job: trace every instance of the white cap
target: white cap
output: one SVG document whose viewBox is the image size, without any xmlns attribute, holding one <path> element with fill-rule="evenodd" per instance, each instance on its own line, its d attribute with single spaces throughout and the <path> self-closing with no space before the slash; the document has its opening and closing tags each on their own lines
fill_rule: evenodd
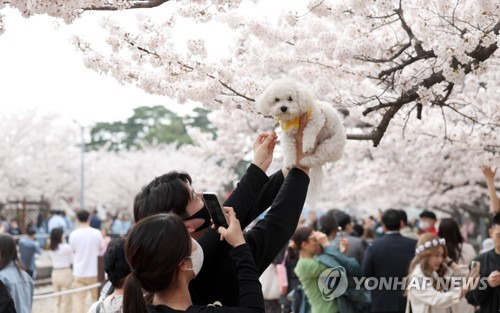
<svg viewBox="0 0 500 313">
<path fill-rule="evenodd" d="M 482 244 L 482 249 L 480 251 L 481 254 L 488 251 L 492 250 L 494 247 L 494 242 L 492 238 L 488 238 L 484 240 Z"/>
</svg>

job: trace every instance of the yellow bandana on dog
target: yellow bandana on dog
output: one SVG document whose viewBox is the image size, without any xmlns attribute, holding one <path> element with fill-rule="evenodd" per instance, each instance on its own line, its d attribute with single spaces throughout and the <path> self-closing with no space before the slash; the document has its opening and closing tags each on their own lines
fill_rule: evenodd
<svg viewBox="0 0 500 313">
<path fill-rule="evenodd" d="M 284 122 L 280 121 L 279 121 L 282 131 L 286 131 L 292 128 L 299 128 L 300 116 L 292 120 Z M 307 120 L 309 119 L 312 113 L 312 109 L 309 109 L 307 112 Z"/>
</svg>

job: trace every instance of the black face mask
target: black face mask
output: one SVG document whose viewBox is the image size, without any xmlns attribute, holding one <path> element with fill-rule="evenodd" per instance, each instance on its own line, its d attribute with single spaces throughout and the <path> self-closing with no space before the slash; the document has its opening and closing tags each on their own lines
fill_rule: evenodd
<svg viewBox="0 0 500 313">
<path fill-rule="evenodd" d="M 200 210 L 191 216 L 190 216 L 182 220 L 184 221 L 188 221 L 190 220 L 199 218 L 204 220 L 204 222 L 202 225 L 195 229 L 195 233 L 206 228 L 210 226 L 211 224 L 211 218 L 209 214 L 208 210 L 205 205 L 200 209 Z"/>
</svg>

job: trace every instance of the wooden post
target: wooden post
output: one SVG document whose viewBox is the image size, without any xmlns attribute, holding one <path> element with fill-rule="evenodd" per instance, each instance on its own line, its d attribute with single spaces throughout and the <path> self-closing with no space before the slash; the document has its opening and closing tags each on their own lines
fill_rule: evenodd
<svg viewBox="0 0 500 313">
<path fill-rule="evenodd" d="M 98 289 L 98 296 L 99 296 L 103 287 L 105 283 L 105 275 L 103 267 L 103 256 L 98 256 L 98 274 L 97 279 L 100 284 L 101 282 L 101 286 Z"/>
<path fill-rule="evenodd" d="M 21 226 L 21 230 L 23 234 L 26 234 L 26 222 L 25 224 L 26 216 L 26 198 L 23 198 L 22 203 L 22 211 Z"/>
</svg>

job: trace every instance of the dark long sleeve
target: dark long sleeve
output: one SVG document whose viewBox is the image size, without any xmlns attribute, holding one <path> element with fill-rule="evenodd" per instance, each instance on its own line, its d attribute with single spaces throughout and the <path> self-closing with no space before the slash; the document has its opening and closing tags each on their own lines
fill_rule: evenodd
<svg viewBox="0 0 500 313">
<path fill-rule="evenodd" d="M 194 313 L 265 313 L 264 302 L 262 291 L 262 287 L 259 281 L 258 276 L 251 252 L 247 244 L 243 244 L 230 250 L 229 254 L 234 263 L 236 268 L 239 291 L 239 302 L 238 306 L 232 306 L 194 305 L 188 308 L 185 312 Z M 179 312 L 178 310 L 174 310 L 163 305 L 154 306 L 150 304 L 148 312 L 155 313 L 168 313 Z M 206 282 L 208 286 L 212 282 Z"/>
<path fill-rule="evenodd" d="M 283 183 L 284 179 L 281 169 L 269 177 L 258 167 L 251 163 L 244 176 L 243 176 L 235 189 L 224 203 L 225 206 L 233 207 L 243 229 L 247 227 L 252 221 L 268 208 L 269 208 L 280 189 L 280 188 Z"/>
<path fill-rule="evenodd" d="M 284 182 L 281 172 L 276 173 L 268 180 L 262 184 L 264 179 L 249 176 L 260 176 L 258 167 L 251 165 L 238 185 L 237 191 L 234 192 L 225 204 L 233 206 L 242 227 L 247 226 L 241 220 L 252 220 L 267 208 L 268 203 L 272 203 L 271 208 L 264 219 L 258 222 L 245 236 L 256 266 L 259 275 L 264 271 L 295 231 L 305 199 L 309 178 L 305 173 L 297 169 L 292 169 Z M 228 254 L 230 247 L 225 241 L 220 242 L 218 233 L 213 230 L 208 230 L 203 238 L 199 241 L 205 255 L 205 259 L 201 271 L 189 286 L 193 302 L 197 304 L 205 304 L 220 301 L 225 305 L 234 306 L 238 304 L 238 287 L 234 263 Z M 256 196 L 254 200 L 250 199 L 252 194 Z"/>
<path fill-rule="evenodd" d="M 271 206 L 279 191 L 285 179 L 281 169 L 269 177 L 269 181 L 262 187 L 253 206 L 250 210 L 247 216 L 245 223 L 245 227 L 257 218 L 261 214 L 267 209 Z"/>
<path fill-rule="evenodd" d="M 264 185 L 269 181 L 269 177 L 257 166 L 253 164 L 250 164 L 246 172 L 240 180 L 234 190 L 229 197 L 224 203 L 224 206 L 233 207 L 243 229 L 252 221 L 247 217 L 252 209 L 255 208 L 255 202 Z"/>
<path fill-rule="evenodd" d="M 305 201 L 309 179 L 308 175 L 299 169 L 293 168 L 289 173 L 265 217 L 261 220 L 249 231 L 245 235 L 246 240 L 252 252 L 259 274 L 263 272 L 295 232 L 302 209 Z"/>
<path fill-rule="evenodd" d="M 229 253 L 235 265 L 237 272 L 239 292 L 239 303 L 237 307 L 221 306 L 223 307 L 203 306 L 196 306 L 189 309 L 188 312 L 205 313 L 265 313 L 264 302 L 262 291 L 262 287 L 259 281 L 257 272 L 250 249 L 247 244 L 245 244 L 231 249 Z"/>
<path fill-rule="evenodd" d="M 373 262 L 371 256 L 371 251 L 369 246 L 365 252 L 365 253 L 362 265 L 362 268 L 363 276 L 368 277 L 373 277 L 374 275 Z"/>
<path fill-rule="evenodd" d="M 465 296 L 469 304 L 477 306 L 478 304 L 480 307 L 479 313 L 496 312 L 500 309 L 500 286 L 493 288 L 486 282 L 487 277 L 494 271 L 500 268 L 500 255 L 497 255 L 493 249 L 478 256 L 475 260 L 480 262 L 480 274 L 481 278 L 480 282 L 476 288 L 468 292 Z"/>
</svg>

